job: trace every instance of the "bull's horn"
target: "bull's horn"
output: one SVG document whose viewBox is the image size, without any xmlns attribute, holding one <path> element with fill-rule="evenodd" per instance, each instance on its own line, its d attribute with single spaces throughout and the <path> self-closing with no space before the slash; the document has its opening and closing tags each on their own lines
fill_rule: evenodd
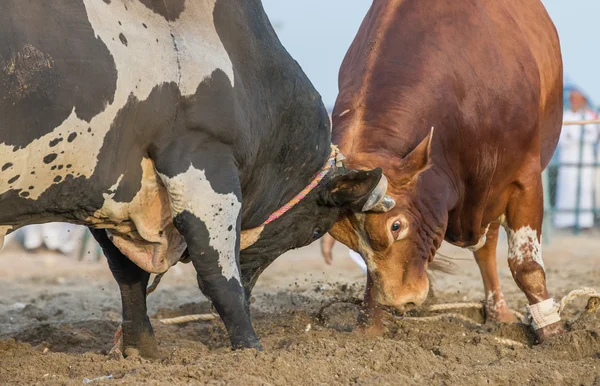
<svg viewBox="0 0 600 386">
<path fill-rule="evenodd" d="M 379 182 L 372 192 L 362 209 L 362 212 L 372 211 L 377 212 L 387 212 L 395 206 L 395 201 L 390 197 L 386 195 L 388 184 L 387 178 L 383 174 Z"/>
</svg>

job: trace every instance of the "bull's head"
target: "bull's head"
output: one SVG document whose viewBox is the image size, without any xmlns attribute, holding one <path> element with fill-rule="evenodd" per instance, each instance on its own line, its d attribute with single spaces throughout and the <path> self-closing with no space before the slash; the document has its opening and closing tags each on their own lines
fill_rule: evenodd
<svg viewBox="0 0 600 386">
<path fill-rule="evenodd" d="M 425 178 L 427 174 L 437 173 L 430 166 L 430 153 L 433 131 L 404 158 L 394 161 L 387 161 L 389 182 L 387 194 L 396 205 L 388 211 L 376 213 L 345 213 L 329 232 L 332 236 L 360 254 L 366 263 L 375 286 L 375 298 L 381 306 L 403 312 L 415 306 L 421 305 L 428 295 L 429 285 L 426 271 L 442 241 L 446 226 L 447 214 L 446 201 L 438 192 L 434 184 L 435 178 Z M 323 250 L 325 257 L 331 251 Z"/>
<path fill-rule="evenodd" d="M 371 170 L 349 170 L 344 167 L 335 166 L 324 180 L 296 205 L 277 220 L 269 225 L 242 231 L 240 247 L 242 249 L 241 262 L 245 285 L 248 291 L 252 288 L 260 273 L 278 256 L 290 249 L 302 247 L 311 243 L 328 232 L 342 213 L 364 213 L 368 211 L 384 212 L 393 208 L 394 202 L 386 193 L 388 183 L 380 168 L 375 168 Z"/>
</svg>

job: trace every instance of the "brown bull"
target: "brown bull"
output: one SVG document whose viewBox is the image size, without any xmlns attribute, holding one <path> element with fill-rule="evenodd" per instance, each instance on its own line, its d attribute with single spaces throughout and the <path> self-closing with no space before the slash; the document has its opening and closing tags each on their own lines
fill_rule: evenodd
<svg viewBox="0 0 600 386">
<path fill-rule="evenodd" d="M 541 251 L 541 231 L 543 212 L 542 171 L 550 161 L 560 135 L 563 102 L 562 63 L 557 32 L 541 2 L 536 0 L 458 1 L 374 0 L 343 62 L 339 76 L 339 93 L 333 113 L 333 140 L 347 158 L 347 167 L 365 169 L 381 166 L 389 182 L 388 193 L 396 202 L 394 209 L 384 213 L 345 214 L 330 232 L 333 237 L 362 255 L 368 266 L 365 313 L 378 329 L 380 312 L 376 305 L 402 312 L 422 303 L 428 294 L 428 281 L 425 273 L 442 241 L 473 250 L 482 274 L 486 298 L 485 307 L 488 320 L 514 321 L 501 293 L 496 264 L 496 248 L 500 224 L 507 230 L 509 250 L 508 262 L 514 279 L 527 298 L 534 328 L 540 340 L 562 331 L 563 327 L 553 300 L 549 297 Z M 324 255 L 330 253 L 331 243 L 324 239 Z"/>
</svg>

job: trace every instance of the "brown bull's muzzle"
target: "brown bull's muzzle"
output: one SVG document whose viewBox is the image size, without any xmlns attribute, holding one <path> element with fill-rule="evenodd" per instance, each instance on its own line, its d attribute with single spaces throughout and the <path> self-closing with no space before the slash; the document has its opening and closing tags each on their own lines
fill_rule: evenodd
<svg viewBox="0 0 600 386">
<path fill-rule="evenodd" d="M 426 275 L 422 280 L 406 285 L 397 286 L 395 285 L 387 285 L 383 282 L 381 286 L 375 280 L 375 297 L 378 304 L 383 308 L 396 313 L 403 313 L 420 306 L 424 303 L 427 298 L 429 291 L 429 283 Z"/>
</svg>

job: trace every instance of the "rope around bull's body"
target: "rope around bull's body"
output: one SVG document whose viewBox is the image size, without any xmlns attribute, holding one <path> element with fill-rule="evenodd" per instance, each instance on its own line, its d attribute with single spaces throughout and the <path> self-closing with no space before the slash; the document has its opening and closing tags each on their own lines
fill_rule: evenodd
<svg viewBox="0 0 600 386">
<path fill-rule="evenodd" d="M 588 306 L 585 308 L 590 312 L 594 312 L 600 308 L 600 293 L 593 288 L 589 287 L 583 287 L 572 291 L 562 298 L 559 304 L 559 315 L 562 313 L 565 307 L 579 297 L 585 296 L 589 297 Z M 481 324 L 472 319 L 462 314 L 445 312 L 441 314 L 430 316 L 423 316 L 403 317 L 402 320 L 426 322 L 433 321 L 438 321 L 444 318 L 451 318 L 474 324 L 480 326 Z M 483 303 L 467 302 L 436 304 L 426 307 L 425 311 L 434 312 L 461 309 L 483 309 Z M 159 321 L 164 324 L 169 325 L 186 323 L 194 321 L 212 321 L 218 316 L 214 314 L 192 314 L 171 318 L 160 319 Z M 120 352 L 120 344 L 123 331 L 121 323 L 114 336 L 114 346 L 110 352 Z M 504 345 L 516 347 L 528 347 L 524 344 L 510 339 L 495 337 L 494 340 L 499 343 Z M 147 287 L 146 294 L 148 295 L 156 289 L 165 273 L 155 275 L 155 277 L 151 285 Z M 511 309 L 510 311 L 524 324 L 530 324 L 526 317 L 517 311 Z M 335 303 L 335 300 L 320 308 L 319 315 L 327 306 Z M 361 300 L 357 299 L 351 301 L 347 300 L 344 302 L 356 303 Z"/>
</svg>

